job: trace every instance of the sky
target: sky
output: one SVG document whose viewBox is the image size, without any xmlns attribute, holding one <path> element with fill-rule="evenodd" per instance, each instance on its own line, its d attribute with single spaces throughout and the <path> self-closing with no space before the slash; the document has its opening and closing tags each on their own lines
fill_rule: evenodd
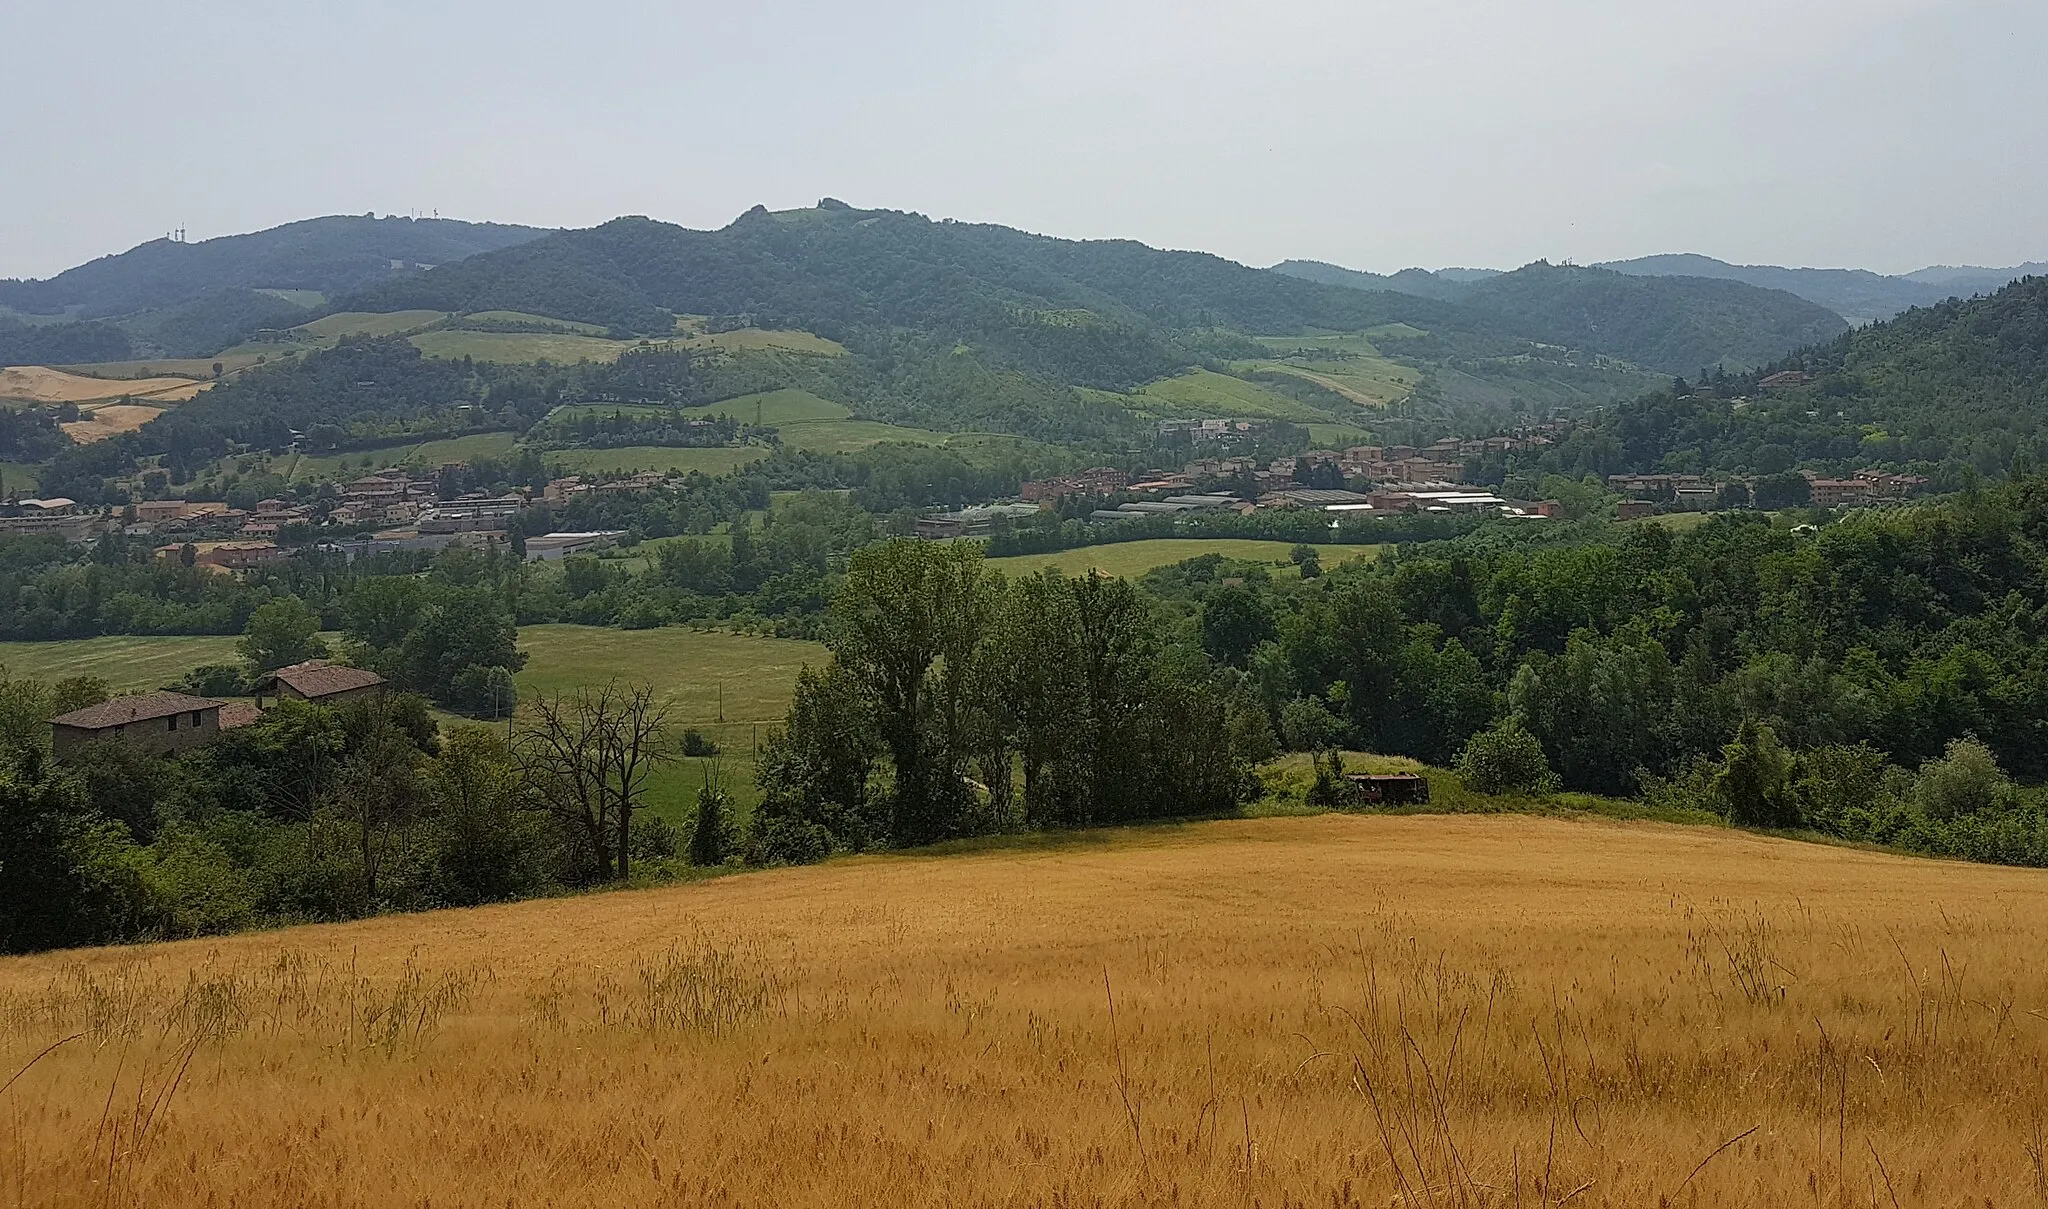
<svg viewBox="0 0 2048 1209">
<path fill-rule="evenodd" d="M 229 0 L 6 0 L 0 11 L 9 82 L 0 104 L 0 276 L 43 276 L 184 227 L 192 241 L 329 213 L 415 213 L 550 226 L 589 226 L 624 213 L 716 228 L 758 202 L 780 210 L 824 198 L 1082 238 L 1130 238 L 1264 265 L 1295 256 L 1378 270 L 1699 252 L 1739 262 L 1910 270 L 1930 264 L 2009 265 L 2048 257 L 2048 2 L 2028 0 L 1052 0 L 1028 4 L 949 0 L 754 0 L 750 3 L 334 0 L 311 6 Z"/>
</svg>

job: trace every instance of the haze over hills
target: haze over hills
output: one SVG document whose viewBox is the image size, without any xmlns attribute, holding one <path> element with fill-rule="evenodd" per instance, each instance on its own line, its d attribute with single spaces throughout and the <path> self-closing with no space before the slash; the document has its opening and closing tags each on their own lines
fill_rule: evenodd
<svg viewBox="0 0 2048 1209">
<path fill-rule="evenodd" d="M 1666 254 L 1605 263 L 1594 266 L 1641 278 L 1688 277 L 1734 281 L 1764 289 L 1790 293 L 1824 307 L 1857 325 L 1889 318 L 1917 306 L 1928 306 L 1952 298 L 1991 294 L 2020 278 L 2048 273 L 2048 261 L 2001 268 L 1935 266 L 1902 275 L 1886 275 L 1859 269 L 1788 268 L 1764 265 L 1738 265 L 1699 254 Z M 1500 275 L 1500 270 L 1453 268 L 1432 271 L 1414 267 L 1388 276 L 1311 260 L 1287 260 L 1273 267 L 1275 271 L 1311 280 L 1366 289 L 1389 289 L 1441 300 L 1457 300 L 1469 285 Z"/>
<path fill-rule="evenodd" d="M 1667 373 L 1688 374 L 1713 365 L 1738 370 L 1756 366 L 1805 345 L 1830 339 L 1847 327 L 1839 315 L 1787 292 L 1700 277 L 1630 277 L 1603 269 L 1535 263 L 1509 274 L 1460 269 L 1437 274 L 1414 268 L 1388 278 L 1313 262 L 1286 262 L 1275 269 L 1280 274 L 1363 290 L 1398 290 L 1453 303 L 1490 316 L 1534 338 L 1596 351 Z"/>
<path fill-rule="evenodd" d="M 317 217 L 257 232 L 186 243 L 162 238 L 86 263 L 44 280 L 0 279 L 0 307 L 35 315 L 71 314 L 81 318 L 104 318 L 175 305 L 221 289 L 338 293 L 356 289 L 395 272 L 414 271 L 530 240 L 544 233 L 536 228 L 441 219 L 365 216 Z"/>
<path fill-rule="evenodd" d="M 969 346 L 1002 365 L 1066 385 L 1123 392 L 1198 364 L 1264 357 L 1247 338 L 1380 331 L 1387 351 L 1420 368 L 1466 366 L 1441 378 L 1460 397 L 1512 397 L 1528 383 L 1484 386 L 1467 371 L 1532 353 L 1600 374 L 1606 361 L 1676 376 L 1718 366 L 1739 372 L 1841 333 L 1841 312 L 1885 314 L 2003 271 L 1928 269 L 1920 281 L 1847 270 L 1740 269 L 1701 257 L 1660 257 L 1610 269 L 1536 264 L 1508 273 L 1485 269 L 1406 270 L 1388 277 L 1299 260 L 1261 271 L 1207 253 L 1159 250 L 1133 241 L 1058 239 L 994 225 L 931 220 L 915 213 L 858 209 L 829 199 L 814 208 L 773 213 L 759 206 L 719 230 L 698 230 L 631 216 L 585 230 L 555 231 L 434 219 L 328 217 L 190 245 L 160 239 L 41 281 L 0 281 L 0 362 L 64 364 L 163 356 L 210 357 L 263 329 L 287 328 L 332 312 L 510 312 L 602 326 L 619 336 L 667 337 L 681 314 L 814 332 L 835 340 L 865 332 L 870 352 L 906 338 L 925 350 Z M 1614 398 L 1612 385 L 1583 381 L 1545 398 Z"/>
</svg>

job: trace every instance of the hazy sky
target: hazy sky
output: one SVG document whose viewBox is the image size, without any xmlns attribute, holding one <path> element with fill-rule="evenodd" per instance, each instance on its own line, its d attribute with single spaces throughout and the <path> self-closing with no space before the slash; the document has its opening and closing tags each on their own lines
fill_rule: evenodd
<svg viewBox="0 0 2048 1209">
<path fill-rule="evenodd" d="M 1125 237 L 1258 263 L 1304 256 L 1385 271 L 1412 264 L 1513 266 L 1538 257 L 1589 261 L 1688 250 L 1740 261 L 1911 269 L 1930 263 L 2010 264 L 2048 256 L 2048 0 L 1049 0 L 1035 5 L 913 0 L 764 0 L 728 4 L 417 0 L 332 0 L 316 5 L 209 0 L 3 0 L 0 27 L 8 68 L 0 115 L 0 276 L 43 275 L 184 226 L 194 240 L 326 213 L 411 213 L 577 227 L 633 212 L 695 226 L 720 226 L 751 205 L 804 206 L 821 196 L 1079 237 Z"/>
</svg>

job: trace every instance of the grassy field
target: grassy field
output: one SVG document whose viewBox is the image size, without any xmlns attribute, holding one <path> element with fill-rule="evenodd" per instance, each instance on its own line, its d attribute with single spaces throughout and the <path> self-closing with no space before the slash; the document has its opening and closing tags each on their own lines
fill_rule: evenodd
<svg viewBox="0 0 2048 1209">
<path fill-rule="evenodd" d="M 630 446 L 610 449 L 571 449 L 546 451 L 542 456 L 549 467 L 561 466 L 571 473 L 628 473 L 651 470 L 687 473 L 697 471 L 713 476 L 722 475 L 767 456 L 769 451 L 763 446 L 687 448 Z"/>
<path fill-rule="evenodd" d="M 787 331 L 747 328 L 725 332 L 711 333 L 704 330 L 705 316 L 678 316 L 676 330 L 685 343 L 693 347 L 722 349 L 731 352 L 764 351 L 793 353 L 818 356 L 843 356 L 848 351 L 838 342 L 803 331 Z"/>
<path fill-rule="evenodd" d="M 85 674 L 106 679 L 117 692 L 157 689 L 180 678 L 190 669 L 203 664 L 237 662 L 234 636 L 127 637 L 123 636 L 48 642 L 0 642 L 0 663 L 11 675 L 52 681 Z"/>
<path fill-rule="evenodd" d="M 42 1206 L 726 1205 L 1486 1207 L 2037 1205 L 2040 1079 L 2048 1059 L 2047 874 L 1855 852 L 1701 828 L 1527 818 L 1327 816 L 1043 837 L 963 852 L 859 859 L 670 887 L 157 946 L 0 960 L 0 1069 L 25 1072 L 1 1095 L 9 1124 L 0 1198 Z"/>
<path fill-rule="evenodd" d="M 1239 363 L 1239 369 L 1287 373 L 1343 396 L 1364 407 L 1379 409 L 1406 398 L 1421 380 L 1421 371 L 1390 360 L 1381 353 L 1371 338 L 1375 334 L 1390 336 L 1426 334 L 1399 324 L 1372 333 L 1304 336 L 1263 337 L 1259 341 L 1275 353 L 1275 360 Z"/>
<path fill-rule="evenodd" d="M 612 679 L 654 685 L 668 700 L 675 732 L 694 727 L 724 748 L 721 770 L 743 815 L 758 799 L 751 761 L 757 736 L 785 714 L 798 670 L 804 663 L 824 664 L 825 649 L 814 643 L 675 628 L 635 631 L 565 625 L 541 625 L 521 628 L 520 644 L 530 661 L 516 679 L 522 697 L 572 691 L 580 685 L 600 685 Z M 196 665 L 238 661 L 234 636 L 113 637 L 51 642 L 0 643 L 0 666 L 12 675 L 47 680 L 90 674 L 107 679 L 117 691 L 152 690 L 175 681 Z M 697 761 L 679 761 L 660 770 L 649 788 L 649 805 L 656 813 L 680 822 L 691 818 L 703 770 Z"/>
<path fill-rule="evenodd" d="M 256 354 L 245 354 L 207 358 L 143 360 L 91 363 L 56 367 L 68 372 L 91 377 L 110 379 L 142 379 L 167 376 L 197 379 L 212 379 L 214 364 L 221 364 L 224 373 L 234 373 L 256 364 Z"/>
<path fill-rule="evenodd" d="M 693 417 L 730 416 L 744 423 L 777 426 L 799 422 L 845 420 L 851 417 L 849 408 L 805 390 L 790 388 L 738 397 L 686 410 Z"/>
<path fill-rule="evenodd" d="M 1152 570 L 1211 553 L 1242 561 L 1292 565 L 1289 556 L 1293 543 L 1250 539 L 1156 539 L 1108 544 L 1046 554 L 1019 555 L 988 560 L 990 566 L 1013 576 L 1028 575 L 1052 567 L 1068 577 L 1094 572 L 1134 579 Z M 1377 557 L 1381 547 L 1373 545 L 1320 545 L 1315 548 L 1324 567 L 1358 558 Z"/>
<path fill-rule="evenodd" d="M 467 320 L 488 323 L 545 325 L 563 329 L 578 334 L 603 337 L 608 329 L 601 325 L 554 318 L 535 314 L 501 310 L 471 313 L 463 317 Z"/>
<path fill-rule="evenodd" d="M 823 647 L 812 643 L 669 627 L 655 630 L 625 631 L 566 625 L 523 626 L 519 642 L 530 661 L 516 679 L 523 698 L 561 693 L 610 681 L 651 684 L 666 697 L 673 730 L 698 729 L 722 748 L 719 770 L 742 818 L 758 803 L 753 757 L 758 738 L 786 714 L 798 671 L 806 662 L 822 667 L 827 657 Z M 694 818 L 696 796 L 705 771 L 701 760 L 679 760 L 658 769 L 647 787 L 647 806 L 654 813 L 682 825 Z"/>
<path fill-rule="evenodd" d="M 447 313 L 431 310 L 412 310 L 386 313 L 343 312 L 326 316 L 290 330 L 316 339 L 334 340 L 344 336 L 390 336 L 417 330 L 448 318 Z"/>
<path fill-rule="evenodd" d="M 40 490 L 40 477 L 48 468 L 47 463 L 0 462 L 0 493 L 33 494 Z"/>
<path fill-rule="evenodd" d="M 547 332 L 503 333 L 446 329 L 420 333 L 408 339 L 426 355 L 444 359 L 471 358 L 478 361 L 513 363 L 547 361 L 559 364 L 574 364 L 582 361 L 607 362 L 616 360 L 622 353 L 636 346 L 637 341 L 616 341 L 589 335 Z"/>
<path fill-rule="evenodd" d="M 802 421 L 783 424 L 779 434 L 785 446 L 799 451 L 826 453 L 852 452 L 885 442 L 902 442 L 918 444 L 946 444 L 946 434 L 866 420 L 847 419 Z"/>
<path fill-rule="evenodd" d="M 1208 370 L 1194 370 L 1180 376 L 1149 384 L 1127 398 L 1127 405 L 1159 415 L 1270 419 L 1303 422 L 1328 420 L 1326 413 L 1252 383 Z"/>
<path fill-rule="evenodd" d="M 517 450 L 517 436 L 508 432 L 486 432 L 390 447 L 372 451 L 356 451 L 326 456 L 295 455 L 289 459 L 281 459 L 277 469 L 291 482 L 316 481 L 327 479 L 349 480 L 377 468 L 409 464 L 420 467 L 434 467 L 444 463 L 481 457 L 502 458 L 510 456 Z"/>
</svg>

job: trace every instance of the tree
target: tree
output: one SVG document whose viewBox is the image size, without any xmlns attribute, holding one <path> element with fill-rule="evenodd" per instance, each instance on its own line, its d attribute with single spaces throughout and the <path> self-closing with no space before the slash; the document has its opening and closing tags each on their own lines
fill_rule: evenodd
<svg viewBox="0 0 2048 1209">
<path fill-rule="evenodd" d="M 1221 662 L 1240 667 L 1259 644 L 1274 636 L 1275 630 L 1271 607 L 1255 592 L 1243 586 L 1223 587 L 1211 595 L 1203 604 L 1200 619 L 1202 646 L 1211 656 Z"/>
<path fill-rule="evenodd" d="M 515 744 L 522 777 L 539 806 L 557 816 L 579 838 L 582 858 L 597 882 L 630 876 L 631 826 L 652 770 L 669 759 L 665 703 L 657 699 L 651 686 L 622 686 L 616 682 L 536 700 Z"/>
<path fill-rule="evenodd" d="M 264 672 L 328 655 L 328 648 L 318 637 L 320 622 L 318 616 L 297 596 L 286 596 L 263 605 L 250 614 L 237 650 L 254 670 Z"/>
<path fill-rule="evenodd" d="M 1290 559 L 1299 569 L 1300 577 L 1305 580 L 1319 578 L 1322 573 L 1318 551 L 1312 546 L 1304 544 L 1296 544 L 1290 552 Z"/>
<path fill-rule="evenodd" d="M 547 876 L 539 858 L 547 845 L 534 816 L 522 804 L 518 765 L 503 735 L 495 729 L 478 726 L 453 727 L 442 740 L 438 757 L 425 768 L 425 789 L 436 821 L 435 860 L 443 893 L 456 906 L 512 899 L 536 889 Z"/>
<path fill-rule="evenodd" d="M 704 766 L 704 778 L 697 797 L 697 808 L 689 847 L 690 863 L 702 867 L 711 867 L 723 864 L 727 855 L 730 806 L 729 798 L 719 778 L 716 760 L 706 760 Z"/>
<path fill-rule="evenodd" d="M 1973 738 L 1951 740 L 1942 757 L 1922 765 L 1916 788 L 1915 797 L 1923 812 L 1930 818 L 1944 822 L 1985 812 L 1997 805 L 2010 791 L 2011 784 L 1989 747 Z"/>
<path fill-rule="evenodd" d="M 1549 766 L 1540 741 L 1513 716 L 1509 716 L 1488 730 L 1472 735 L 1458 757 L 1457 769 L 1467 788 L 1486 794 L 1540 794 L 1555 789 L 1556 779 Z"/>
<path fill-rule="evenodd" d="M 1680 753 L 1673 669 L 1664 650 L 1640 625 L 1632 623 L 1606 638 L 1585 629 L 1572 633 L 1562 657 L 1538 651 L 1528 655 L 1510 683 L 1509 700 L 1515 716 L 1539 739 L 1565 786 L 1601 793 L 1626 794 L 1636 785 L 1638 771 L 1665 772 Z"/>
<path fill-rule="evenodd" d="M 1282 733 L 1292 750 L 1316 753 L 1334 749 L 1344 726 L 1319 698 L 1303 697 L 1290 702 L 1282 711 L 1281 724 Z"/>
<path fill-rule="evenodd" d="M 1735 826 L 1762 828 L 1788 828 L 1800 825 L 1800 816 L 1793 755 L 1780 744 L 1769 726 L 1746 719 L 1741 725 L 1734 741 L 1724 747 L 1722 763 L 1713 780 L 1713 794 L 1719 810 Z"/>
<path fill-rule="evenodd" d="M 895 775 L 889 831 L 894 843 L 927 844 L 957 829 L 966 795 L 959 773 L 963 754 L 957 747 L 967 682 L 960 658 L 972 656 L 987 614 L 987 586 L 979 550 L 971 545 L 897 539 L 855 552 L 845 579 L 832 599 L 829 646 L 874 706 L 877 728 L 888 750 Z M 949 654 L 954 659 L 935 679 L 934 668 Z"/>
</svg>

